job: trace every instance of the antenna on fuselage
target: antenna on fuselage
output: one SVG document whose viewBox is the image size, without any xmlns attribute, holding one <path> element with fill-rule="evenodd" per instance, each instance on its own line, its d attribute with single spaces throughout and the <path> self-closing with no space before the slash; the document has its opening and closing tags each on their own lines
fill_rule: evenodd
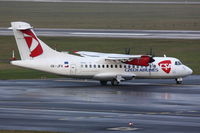
<svg viewBox="0 0 200 133">
<path fill-rule="evenodd" d="M 12 49 L 12 58 L 11 56 L 10 60 L 16 60 L 15 53 L 14 49 L 13 51 Z"/>
</svg>

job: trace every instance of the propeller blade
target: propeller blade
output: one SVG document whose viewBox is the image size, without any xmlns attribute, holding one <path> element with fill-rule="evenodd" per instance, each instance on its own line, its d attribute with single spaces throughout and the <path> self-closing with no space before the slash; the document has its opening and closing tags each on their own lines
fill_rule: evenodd
<svg viewBox="0 0 200 133">
<path fill-rule="evenodd" d="M 149 55 L 152 55 L 153 53 L 152 47 L 151 46 Z"/>
<path fill-rule="evenodd" d="M 155 54 L 152 48 L 152 46 L 149 51 L 149 54 L 147 54 L 152 56 L 150 57 L 155 57 Z"/>
<path fill-rule="evenodd" d="M 125 54 L 130 55 L 130 48 L 125 48 Z"/>
</svg>

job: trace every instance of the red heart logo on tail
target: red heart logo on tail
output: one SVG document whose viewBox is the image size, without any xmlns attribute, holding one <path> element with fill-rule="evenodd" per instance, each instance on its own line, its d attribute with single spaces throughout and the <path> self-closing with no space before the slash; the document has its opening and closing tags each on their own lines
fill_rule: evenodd
<svg viewBox="0 0 200 133">
<path fill-rule="evenodd" d="M 36 57 L 42 54 L 43 52 L 43 50 L 39 41 L 35 35 L 32 31 L 33 30 L 28 29 L 26 30 L 22 30 L 20 31 L 24 34 L 24 38 L 28 46 L 28 49 L 29 47 L 31 53 L 30 54 L 31 57 Z"/>
</svg>

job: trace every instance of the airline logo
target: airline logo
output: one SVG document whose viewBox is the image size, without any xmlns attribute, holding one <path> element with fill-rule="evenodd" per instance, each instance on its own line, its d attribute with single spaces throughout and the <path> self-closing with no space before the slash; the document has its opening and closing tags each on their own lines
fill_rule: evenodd
<svg viewBox="0 0 200 133">
<path fill-rule="evenodd" d="M 170 73 L 171 69 L 171 60 L 164 60 L 166 61 L 162 61 L 157 64 L 161 67 L 162 70 L 168 74 Z"/>
<path fill-rule="evenodd" d="M 42 54 L 43 52 L 43 50 L 39 41 L 32 31 L 29 29 L 27 30 L 21 30 L 21 31 L 24 35 L 24 39 L 25 39 L 27 44 L 29 48 L 31 53 L 30 54 L 31 57 L 36 57 Z"/>
</svg>

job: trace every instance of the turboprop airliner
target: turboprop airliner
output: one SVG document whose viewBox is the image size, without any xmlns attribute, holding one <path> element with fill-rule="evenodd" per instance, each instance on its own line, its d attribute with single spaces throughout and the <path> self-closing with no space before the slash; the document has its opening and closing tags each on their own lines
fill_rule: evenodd
<svg viewBox="0 0 200 133">
<path fill-rule="evenodd" d="M 59 52 L 51 48 L 38 38 L 34 32 L 33 27 L 29 24 L 25 22 L 11 22 L 11 29 L 13 30 L 16 41 L 21 59 L 19 60 L 11 61 L 11 64 L 18 66 L 56 74 L 61 75 L 72 78 L 81 78 L 88 79 L 99 80 L 101 85 L 107 85 L 108 81 L 113 85 L 118 85 L 120 82 L 140 78 L 150 78 L 175 79 L 177 84 L 182 84 L 182 78 L 186 76 L 191 75 L 193 71 L 187 66 L 182 64 L 181 61 L 176 58 L 170 57 L 153 57 L 150 55 L 136 55 L 116 54 L 95 52 L 83 51 L 76 51 L 74 55 L 67 52 Z"/>
</svg>

